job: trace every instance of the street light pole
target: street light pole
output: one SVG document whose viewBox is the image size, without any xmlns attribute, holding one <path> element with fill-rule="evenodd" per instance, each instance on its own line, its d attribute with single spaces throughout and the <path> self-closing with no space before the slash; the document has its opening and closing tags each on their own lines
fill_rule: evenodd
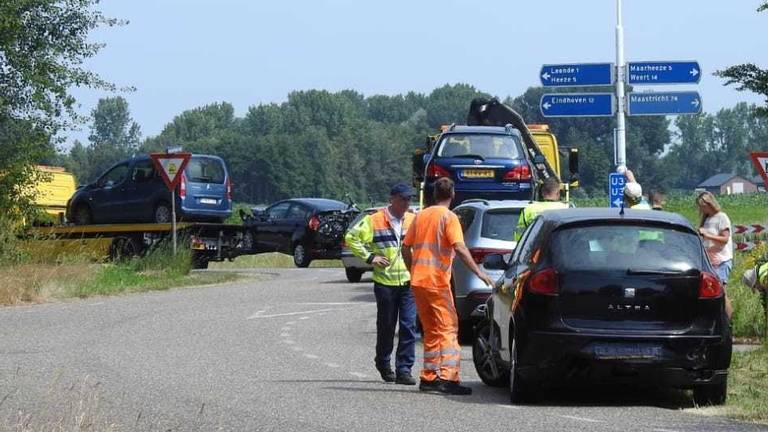
<svg viewBox="0 0 768 432">
<path fill-rule="evenodd" d="M 616 118 L 617 122 L 616 137 L 616 162 L 619 167 L 626 167 L 626 139 L 625 116 L 625 108 L 626 104 L 625 95 L 625 71 L 624 48 L 624 39 L 622 21 L 622 0 L 617 0 L 616 50 L 616 91 L 617 105 Z M 623 169 L 619 168 L 620 172 Z"/>
</svg>

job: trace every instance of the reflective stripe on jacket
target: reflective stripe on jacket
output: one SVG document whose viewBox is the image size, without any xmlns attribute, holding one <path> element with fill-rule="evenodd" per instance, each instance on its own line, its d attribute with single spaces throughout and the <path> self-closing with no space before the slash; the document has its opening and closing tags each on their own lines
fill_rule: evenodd
<svg viewBox="0 0 768 432">
<path fill-rule="evenodd" d="M 535 219 L 542 211 L 557 209 L 564 209 L 568 208 L 568 204 L 557 201 L 535 201 L 525 207 L 520 214 L 514 236 L 516 241 L 519 241 L 524 231 Z"/>
<path fill-rule="evenodd" d="M 407 284 L 410 280 L 410 275 L 402 258 L 401 243 L 413 221 L 414 215 L 407 211 L 402 220 L 402 232 L 399 237 L 391 227 L 386 209 L 382 209 L 373 214 L 365 216 L 354 226 L 348 232 L 345 237 L 347 245 L 353 254 L 369 263 L 370 263 L 375 255 L 386 257 L 391 264 L 387 267 L 373 266 L 373 280 L 379 284 L 391 286 L 401 286 Z"/>
</svg>

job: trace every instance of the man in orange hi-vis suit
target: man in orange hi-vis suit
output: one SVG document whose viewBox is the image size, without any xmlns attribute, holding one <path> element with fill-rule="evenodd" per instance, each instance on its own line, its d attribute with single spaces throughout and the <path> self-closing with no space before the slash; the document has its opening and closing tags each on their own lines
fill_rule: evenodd
<svg viewBox="0 0 768 432">
<path fill-rule="evenodd" d="M 458 217 L 448 208 L 454 197 L 454 182 L 444 176 L 435 182 L 434 195 L 436 204 L 419 212 L 412 223 L 404 239 L 402 254 L 406 265 L 410 270 L 412 291 L 423 330 L 423 366 L 420 376 L 419 390 L 458 395 L 472 394 L 472 389 L 459 384 L 461 347 L 458 342 L 458 320 L 450 285 L 452 263 L 455 254 L 481 279 L 490 286 L 494 283 L 475 263 L 464 243 L 463 234 Z"/>
</svg>

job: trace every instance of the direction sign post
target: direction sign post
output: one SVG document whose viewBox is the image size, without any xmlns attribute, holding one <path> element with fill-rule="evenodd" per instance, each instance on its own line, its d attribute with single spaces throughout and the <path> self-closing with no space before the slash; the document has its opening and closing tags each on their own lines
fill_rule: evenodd
<svg viewBox="0 0 768 432">
<path fill-rule="evenodd" d="M 609 207 L 614 208 L 622 207 L 624 202 L 623 192 L 626 181 L 624 174 L 618 173 L 609 173 Z"/>
<path fill-rule="evenodd" d="M 701 97 L 698 92 L 692 91 L 685 92 L 659 92 L 639 93 L 633 92 L 629 94 L 628 101 L 628 114 L 631 116 L 646 115 L 667 115 L 696 114 L 701 113 L 702 109 Z"/>
<path fill-rule="evenodd" d="M 612 63 L 585 63 L 583 64 L 569 64 L 543 65 L 539 74 L 542 86 L 548 87 L 569 86 L 602 86 L 612 85 L 614 81 L 614 68 Z"/>
<path fill-rule="evenodd" d="M 611 116 L 615 113 L 614 98 L 612 93 L 555 93 L 542 95 L 540 102 L 540 111 L 544 117 L 582 117 Z"/>
<path fill-rule="evenodd" d="M 751 152 L 750 155 L 754 167 L 763 180 L 766 186 L 766 190 L 768 190 L 768 152 Z"/>
<path fill-rule="evenodd" d="M 172 231 L 173 253 L 175 257 L 177 250 L 177 231 L 175 201 L 175 189 L 181 180 L 183 172 L 191 157 L 191 153 L 153 153 L 149 155 L 154 162 L 156 170 L 161 174 L 161 177 L 171 192 L 171 215 Z"/>
<path fill-rule="evenodd" d="M 632 85 L 676 84 L 695 84 L 699 83 L 701 76 L 701 69 L 697 61 L 646 61 L 642 62 L 629 62 L 627 66 L 627 71 L 628 83 Z"/>
</svg>

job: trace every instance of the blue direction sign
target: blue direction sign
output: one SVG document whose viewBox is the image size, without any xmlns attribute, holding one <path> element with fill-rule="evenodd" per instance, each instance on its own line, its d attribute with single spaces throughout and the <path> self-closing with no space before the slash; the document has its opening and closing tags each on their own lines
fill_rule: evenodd
<svg viewBox="0 0 768 432">
<path fill-rule="evenodd" d="M 603 116 L 612 116 L 615 112 L 614 97 L 612 93 L 555 93 L 555 94 L 543 94 L 540 101 L 540 111 L 544 117 L 580 117 Z"/>
<path fill-rule="evenodd" d="M 557 87 L 558 86 L 591 86 L 610 85 L 614 83 L 613 63 L 588 63 L 586 64 L 573 64 L 543 65 L 540 72 L 540 78 L 543 86 Z"/>
<path fill-rule="evenodd" d="M 656 62 L 629 62 L 627 65 L 627 82 L 632 85 L 659 84 L 695 84 L 699 82 L 701 77 L 701 69 L 697 61 L 660 61 Z"/>
<path fill-rule="evenodd" d="M 616 173 L 609 173 L 609 207 L 621 207 L 623 203 L 623 191 L 625 184 L 626 180 L 624 174 Z"/>
<path fill-rule="evenodd" d="M 645 115 L 666 115 L 697 114 L 702 111 L 702 102 L 699 93 L 694 91 L 687 92 L 664 92 L 642 93 L 630 93 L 628 96 L 628 114 L 632 116 Z"/>
</svg>

